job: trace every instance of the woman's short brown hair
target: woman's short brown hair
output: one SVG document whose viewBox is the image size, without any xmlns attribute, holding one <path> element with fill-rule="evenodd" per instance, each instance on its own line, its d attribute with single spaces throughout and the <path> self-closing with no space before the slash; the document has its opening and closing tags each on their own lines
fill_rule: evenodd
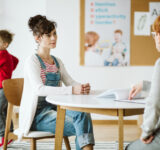
<svg viewBox="0 0 160 150">
<path fill-rule="evenodd" d="M 158 16 L 154 22 L 152 26 L 153 31 L 157 33 L 160 33 L 160 16 Z"/>
</svg>

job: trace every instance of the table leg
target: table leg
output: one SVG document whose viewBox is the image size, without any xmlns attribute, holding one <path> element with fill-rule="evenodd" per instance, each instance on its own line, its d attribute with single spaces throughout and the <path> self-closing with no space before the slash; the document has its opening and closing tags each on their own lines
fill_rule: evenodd
<svg viewBox="0 0 160 150">
<path fill-rule="evenodd" d="M 61 108 L 59 107 L 61 106 L 57 106 L 57 115 L 56 124 L 55 139 L 55 150 L 62 150 L 63 135 L 64 124 L 65 118 L 65 114 L 66 110 Z"/>
<path fill-rule="evenodd" d="M 119 150 L 123 150 L 123 137 L 124 139 L 123 134 L 123 118 L 124 112 L 123 114 L 123 109 L 119 109 L 118 111 L 119 121 L 118 123 L 119 127 Z"/>
</svg>

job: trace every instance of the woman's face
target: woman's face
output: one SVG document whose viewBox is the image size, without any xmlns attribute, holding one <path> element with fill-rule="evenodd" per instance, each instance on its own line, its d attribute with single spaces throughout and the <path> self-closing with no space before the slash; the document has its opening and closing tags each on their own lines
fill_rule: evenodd
<svg viewBox="0 0 160 150">
<path fill-rule="evenodd" d="M 160 51 L 160 33 L 156 33 L 155 35 L 155 39 L 154 37 L 155 41 L 156 47 L 159 53 Z"/>
<path fill-rule="evenodd" d="M 56 47 L 57 38 L 56 29 L 52 30 L 49 34 L 44 34 L 39 38 L 38 42 L 40 47 L 44 48 L 51 49 Z"/>
</svg>

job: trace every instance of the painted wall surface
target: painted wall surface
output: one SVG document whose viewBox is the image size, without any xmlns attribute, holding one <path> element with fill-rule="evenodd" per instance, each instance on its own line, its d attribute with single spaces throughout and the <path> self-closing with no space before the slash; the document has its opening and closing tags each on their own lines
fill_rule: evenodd
<svg viewBox="0 0 160 150">
<path fill-rule="evenodd" d="M 22 77 L 23 75 L 23 67 L 25 59 L 28 56 L 35 52 L 36 46 L 36 44 L 33 37 L 31 32 L 29 31 L 28 24 L 28 19 L 32 16 L 39 13 L 45 15 L 46 13 L 46 2 L 44 1 L 39 2 L 38 0 L 33 0 L 35 1 L 30 0 L 26 1 L 24 0 L 0 0 L 0 2 L 3 1 L 2 2 L 3 6 L 2 11 L 2 23 L 0 23 L 0 29 L 6 29 L 15 34 L 14 37 L 13 41 L 9 47 L 8 46 L 8 51 L 19 58 L 20 62 L 16 70 L 13 75 L 13 77 Z M 1 6 L 1 2 L 0 4 L 0 8 Z M 1 22 L 1 18 L 0 20 Z"/>
<path fill-rule="evenodd" d="M 3 10 L 4 6 L 4 0 L 0 0 L 0 28 L 2 25 L 3 21 L 3 17 L 4 13 L 3 15 L 4 12 L 4 8 Z"/>
<path fill-rule="evenodd" d="M 15 33 L 14 40 L 8 49 L 11 53 L 17 56 L 21 60 L 16 70 L 13 75 L 13 77 L 23 77 L 23 67 L 26 57 L 36 52 L 37 46 L 35 42 L 31 32 L 30 32 L 27 24 L 29 17 L 33 16 L 37 14 L 47 15 L 48 19 L 51 19 L 56 21 L 58 25 L 57 31 L 58 37 L 58 41 L 57 46 L 51 53 L 56 56 L 62 59 L 63 62 L 70 75 L 79 82 L 84 83 L 89 82 L 92 89 L 99 89 L 120 88 L 124 88 L 128 87 L 132 84 L 142 80 L 151 80 L 153 66 L 125 67 L 83 67 L 79 65 L 79 39 L 80 41 L 79 32 L 79 19 L 80 15 L 79 11 L 79 0 L 53 0 L 55 1 L 48 0 L 44 1 L 34 0 L 0 0 L 3 5 L 3 16 L 0 11 L 0 24 L 0 29 L 8 29 L 12 32 Z M 94 117 L 100 119 L 106 117 Z M 1 3 L 0 8 L 2 7 Z"/>
</svg>

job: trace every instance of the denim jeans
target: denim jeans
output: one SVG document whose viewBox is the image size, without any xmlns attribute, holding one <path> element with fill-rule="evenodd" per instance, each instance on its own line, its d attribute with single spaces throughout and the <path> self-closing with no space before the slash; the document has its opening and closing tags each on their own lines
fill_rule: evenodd
<svg viewBox="0 0 160 150">
<path fill-rule="evenodd" d="M 128 145 L 127 146 L 125 150 L 160 150 L 160 128 L 159 130 L 155 132 L 154 138 L 152 142 L 148 144 L 145 144 L 139 139 L 133 142 Z"/>
<path fill-rule="evenodd" d="M 0 90 L 0 137 L 4 137 L 5 129 L 6 121 L 7 111 L 8 103 L 4 94 L 4 92 L 2 88 Z M 11 129 L 9 130 L 13 131 L 13 124 L 11 121 Z"/>
<path fill-rule="evenodd" d="M 89 144 L 95 144 L 94 140 L 92 123 L 91 119 L 90 114 L 81 112 L 66 110 L 66 113 L 64 127 L 64 136 L 71 136 L 76 135 L 76 140 L 75 138 L 76 146 L 76 150 L 81 150 L 81 148 Z M 41 102 L 42 98 L 39 98 L 40 101 L 39 102 L 37 108 L 36 114 L 34 120 L 32 124 L 31 130 L 36 131 L 34 130 L 40 131 L 44 131 L 51 132 L 55 135 L 56 121 L 57 114 L 56 110 L 56 106 L 52 105 L 45 101 Z"/>
<path fill-rule="evenodd" d="M 94 140 L 92 123 L 90 115 L 86 113 L 81 112 L 71 111 L 67 110 L 66 113 L 64 127 L 64 136 L 71 136 L 76 135 L 76 148 L 77 150 L 81 150 L 81 148 L 89 144 L 94 144 Z M 57 107 L 47 102 L 46 103 L 45 97 L 39 97 L 38 100 L 37 108 L 34 120 L 33 121 L 31 128 L 31 130 L 43 131 L 47 131 L 52 133 L 55 134 L 56 122 L 57 113 L 56 110 Z M 45 74 L 46 76 L 46 80 L 45 85 L 50 86 L 58 87 L 60 84 L 60 80 L 61 76 L 59 71 L 55 73 L 56 72 L 47 72 L 46 70 Z M 42 68 L 45 69 L 46 69 L 46 67 L 42 59 L 37 55 L 36 55 L 38 58 Z M 53 59 L 58 69 L 60 67 L 58 62 L 55 57 L 52 56 Z"/>
<path fill-rule="evenodd" d="M 117 58 L 112 61 L 114 62 L 110 62 L 106 60 L 104 62 L 104 66 L 118 66 L 119 62 L 119 60 Z"/>
</svg>

